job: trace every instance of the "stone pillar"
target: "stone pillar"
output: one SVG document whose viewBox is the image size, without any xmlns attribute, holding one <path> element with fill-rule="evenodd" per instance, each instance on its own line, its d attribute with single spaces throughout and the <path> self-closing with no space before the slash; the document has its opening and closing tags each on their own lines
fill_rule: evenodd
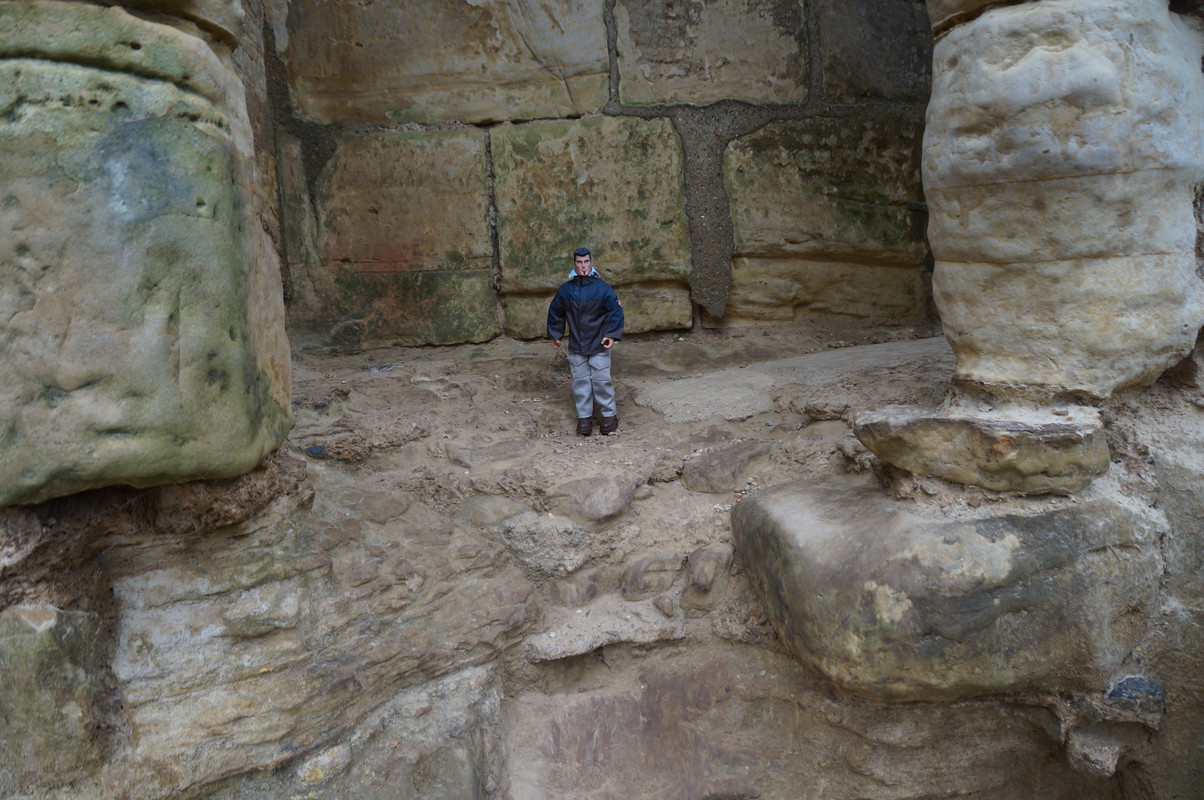
<svg viewBox="0 0 1204 800">
<path fill-rule="evenodd" d="M 27 503 L 110 484 L 144 485 L 242 474 L 277 447 L 290 428 L 288 360 L 278 262 L 262 195 L 254 191 L 256 143 L 243 84 L 227 47 L 189 22 L 152 21 L 121 9 L 66 2 L 0 2 L 0 375 L 0 504 Z"/>
<path fill-rule="evenodd" d="M 868 415 L 859 424 L 862 440 L 884 459 L 906 469 L 993 488 L 1033 492 L 1077 490 L 1108 467 L 1095 406 L 1121 388 L 1146 386 L 1191 351 L 1204 318 L 1196 258 L 1195 186 L 1204 178 L 1204 94 L 1200 37 L 1160 0 L 1045 0 L 984 9 L 983 2 L 929 0 L 930 15 L 942 36 L 934 49 L 934 80 L 924 145 L 923 177 L 930 214 L 929 237 L 935 260 L 934 298 L 957 362 L 958 395 L 935 415 L 912 409 L 889 409 Z M 933 443 L 970 429 L 979 443 L 934 458 Z"/>
</svg>

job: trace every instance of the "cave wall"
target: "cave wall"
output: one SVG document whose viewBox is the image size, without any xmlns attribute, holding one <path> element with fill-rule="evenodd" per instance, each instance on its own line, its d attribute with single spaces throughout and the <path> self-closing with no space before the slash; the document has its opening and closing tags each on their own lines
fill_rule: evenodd
<svg viewBox="0 0 1204 800">
<path fill-rule="evenodd" d="M 295 335 L 344 345 L 375 341 L 415 344 L 484 341 L 502 333 L 522 339 L 542 336 L 547 300 L 568 273 L 571 249 L 585 244 L 624 302 L 630 332 L 690 328 L 697 317 L 709 325 L 790 320 L 827 314 L 912 323 L 928 315 L 926 217 L 919 172 L 922 119 L 929 86 L 931 35 L 923 3 L 867 0 L 858 3 L 739 0 L 637 3 L 616 0 L 450 3 L 422 0 L 365 5 L 299 1 L 270 4 L 269 55 L 279 97 L 280 165 L 290 325 Z"/>
</svg>

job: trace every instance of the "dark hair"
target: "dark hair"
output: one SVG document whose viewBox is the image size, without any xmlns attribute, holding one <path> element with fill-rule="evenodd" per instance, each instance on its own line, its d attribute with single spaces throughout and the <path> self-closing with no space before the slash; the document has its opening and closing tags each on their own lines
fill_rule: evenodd
<svg viewBox="0 0 1204 800">
<path fill-rule="evenodd" d="M 590 256 L 590 250 L 584 247 L 580 247 L 573 251 L 574 257 Z"/>
</svg>

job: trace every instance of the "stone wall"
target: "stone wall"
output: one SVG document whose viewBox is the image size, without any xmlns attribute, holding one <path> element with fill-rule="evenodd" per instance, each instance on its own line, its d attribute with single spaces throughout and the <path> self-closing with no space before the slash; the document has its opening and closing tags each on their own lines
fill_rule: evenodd
<svg viewBox="0 0 1204 800">
<path fill-rule="evenodd" d="M 920 137 L 929 81 L 931 37 L 923 3 L 903 1 L 759 0 L 572 0 L 334 4 L 311 0 L 272 3 L 269 37 L 280 100 L 280 158 L 292 332 L 337 344 L 479 342 L 496 336 L 541 337 L 549 296 L 569 272 L 571 249 L 586 244 L 625 305 L 629 332 L 690 328 L 698 317 L 710 325 L 789 320 L 827 313 L 910 323 L 928 314 L 926 216 L 919 176 Z"/>
</svg>

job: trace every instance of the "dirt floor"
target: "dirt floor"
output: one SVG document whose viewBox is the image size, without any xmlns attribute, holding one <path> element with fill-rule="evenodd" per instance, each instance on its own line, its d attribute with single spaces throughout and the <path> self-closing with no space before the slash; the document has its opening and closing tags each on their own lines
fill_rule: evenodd
<svg viewBox="0 0 1204 800">
<path fill-rule="evenodd" d="M 954 364 L 946 344 L 929 328 L 841 328 L 831 324 L 800 325 L 636 336 L 620 342 L 612 353 L 621 428 L 614 436 L 577 437 L 566 357 L 544 341 L 522 342 L 503 338 L 479 345 L 376 349 L 350 353 L 301 343 L 294 354 L 293 393 L 297 424 L 285 447 L 322 473 L 322 464 L 354 465 L 347 477 L 396 484 L 450 509 L 474 494 L 503 495 L 540 506 L 549 489 L 560 482 L 608 471 L 634 472 L 638 485 L 673 482 L 690 459 L 752 439 L 769 445 L 741 471 L 742 486 L 722 495 L 704 492 L 695 501 L 708 507 L 726 506 L 750 489 L 822 473 L 846 473 L 862 450 L 847 425 L 856 411 L 888 403 L 940 402 Z"/>
</svg>

